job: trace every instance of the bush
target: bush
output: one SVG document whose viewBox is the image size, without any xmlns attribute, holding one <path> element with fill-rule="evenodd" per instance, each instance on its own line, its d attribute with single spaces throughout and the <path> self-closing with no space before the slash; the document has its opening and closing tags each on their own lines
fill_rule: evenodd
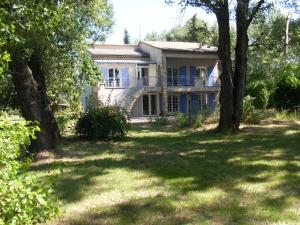
<svg viewBox="0 0 300 225">
<path fill-rule="evenodd" d="M 176 112 L 176 122 L 177 126 L 181 127 L 182 128 L 190 126 L 192 124 L 189 118 L 186 114 L 178 112 L 177 114 Z"/>
<path fill-rule="evenodd" d="M 76 133 L 81 136 L 83 136 L 89 139 L 109 140 L 110 139 L 119 139 L 127 135 L 129 129 L 129 125 L 127 121 L 125 113 L 116 108 L 108 106 L 103 107 L 90 109 L 90 110 L 81 117 L 78 121 L 76 125 Z"/>
<path fill-rule="evenodd" d="M 268 105 L 269 102 L 270 92 L 267 87 L 265 83 L 266 82 L 258 81 L 254 81 L 256 82 L 251 82 L 247 87 L 247 94 L 253 97 L 253 104 L 255 108 L 260 109 L 266 109 Z"/>
<path fill-rule="evenodd" d="M 0 191 L 0 225 L 8 224 L 23 225 L 35 224 L 43 222 L 47 219 L 58 214 L 58 202 L 52 198 L 52 190 L 49 186 L 40 183 L 36 177 L 26 174 L 27 171 L 30 165 L 30 160 L 18 160 L 23 149 L 30 144 L 30 138 L 34 138 L 34 134 L 38 131 L 38 127 L 29 122 L 24 121 L 14 122 L 14 123 L 6 119 L 4 120 L 0 119 Z"/>
<path fill-rule="evenodd" d="M 282 78 L 276 85 L 276 88 L 274 94 L 274 102 L 277 108 L 280 109 L 292 109 L 295 107 L 300 105 L 300 79 L 294 75 L 293 74 Z"/>
<path fill-rule="evenodd" d="M 75 112 L 71 109 L 69 108 L 58 111 L 55 115 L 56 119 L 59 129 L 61 135 L 69 135 L 75 133 L 75 126 L 77 121 L 79 117 L 78 113 Z"/>
<path fill-rule="evenodd" d="M 198 128 L 202 127 L 205 121 L 212 115 L 210 111 L 211 110 L 204 110 L 206 111 L 201 111 L 201 113 L 197 114 L 197 115 L 193 120 L 192 122 L 196 128 Z"/>
<path fill-rule="evenodd" d="M 243 104 L 243 109 L 242 120 L 244 123 L 255 124 L 259 124 L 261 120 L 261 115 L 259 110 L 255 109 L 255 108 L 253 105 L 253 99 L 251 96 L 247 95 L 248 96 L 244 97 Z"/>
</svg>

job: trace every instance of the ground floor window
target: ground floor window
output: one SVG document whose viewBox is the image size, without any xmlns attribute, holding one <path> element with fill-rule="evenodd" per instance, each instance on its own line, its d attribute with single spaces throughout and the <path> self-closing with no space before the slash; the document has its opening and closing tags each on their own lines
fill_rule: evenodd
<svg viewBox="0 0 300 225">
<path fill-rule="evenodd" d="M 177 112 L 178 110 L 178 96 L 176 95 L 169 95 L 168 98 L 168 112 Z"/>
<path fill-rule="evenodd" d="M 157 95 L 153 94 L 149 94 L 147 95 L 143 95 L 143 115 L 156 115 L 157 113 Z"/>
<path fill-rule="evenodd" d="M 208 94 L 199 94 L 198 97 L 198 106 L 199 110 L 207 110 L 209 106 L 209 98 Z"/>
</svg>

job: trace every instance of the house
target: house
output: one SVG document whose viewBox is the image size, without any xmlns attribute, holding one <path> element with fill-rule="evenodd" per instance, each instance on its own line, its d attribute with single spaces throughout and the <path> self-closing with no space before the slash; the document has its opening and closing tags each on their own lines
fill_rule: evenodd
<svg viewBox="0 0 300 225">
<path fill-rule="evenodd" d="M 217 54 L 217 47 L 202 45 L 198 43 L 180 42 L 148 41 L 142 41 L 135 45 L 99 45 L 93 44 L 88 50 L 89 54 L 93 57 L 95 64 L 102 70 L 103 80 L 95 87 L 86 87 L 83 99 L 84 108 L 87 105 L 88 97 L 92 95 L 103 103 L 121 107 L 129 112 L 132 117 L 167 115 L 172 115 L 178 112 L 195 114 L 204 110 L 214 111 L 219 93 L 220 88 L 219 75 L 219 62 Z"/>
</svg>

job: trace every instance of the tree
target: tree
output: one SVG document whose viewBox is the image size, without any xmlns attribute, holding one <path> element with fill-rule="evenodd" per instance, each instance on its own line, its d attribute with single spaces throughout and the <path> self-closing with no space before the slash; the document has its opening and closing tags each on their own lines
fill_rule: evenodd
<svg viewBox="0 0 300 225">
<path fill-rule="evenodd" d="M 209 12 L 213 12 L 217 19 L 219 30 L 219 48 L 218 52 L 220 60 L 222 61 L 221 88 L 220 100 L 221 106 L 220 111 L 219 130 L 223 131 L 226 130 L 237 130 L 239 129 L 242 112 L 244 92 L 245 92 L 245 87 L 247 68 L 248 36 L 248 28 L 259 11 L 267 6 L 268 2 L 264 0 L 255 1 L 245 0 L 236 0 L 235 12 L 236 26 L 236 42 L 235 47 L 234 70 L 232 67 L 230 44 L 230 28 L 229 24 L 230 12 L 228 0 L 218 0 L 214 1 L 206 0 L 181 0 L 180 2 L 184 7 L 190 5 L 196 7 L 200 7 L 204 8 Z M 174 1 L 166 1 L 170 3 Z"/>
<path fill-rule="evenodd" d="M 91 61 L 86 58 L 86 39 L 99 40 L 103 40 L 109 31 L 112 24 L 111 17 L 112 14 L 111 7 L 106 1 L 102 0 L 84 1 L 80 0 L 74 1 L 49 1 L 45 0 L 37 1 L 15 1 L 5 0 L 0 3 L 0 10 L 6 14 L 5 23 L 14 28 L 8 37 L 7 35 L 2 48 L 11 56 L 11 61 L 9 65 L 10 69 L 6 75 L 11 74 L 13 83 L 21 106 L 22 113 L 26 120 L 38 121 L 41 131 L 37 136 L 37 140 L 34 144 L 35 150 L 50 149 L 56 147 L 58 135 L 58 131 L 49 100 L 47 88 L 53 89 L 52 80 L 59 80 L 60 86 L 67 86 L 68 84 L 81 83 L 83 79 L 80 71 L 84 65 L 83 61 Z M 91 77 L 96 75 L 95 70 L 90 70 Z M 75 90 L 69 85 L 70 89 Z M 77 91 L 81 91 L 80 87 Z"/>
<path fill-rule="evenodd" d="M 123 38 L 124 44 L 130 44 L 130 37 L 127 29 L 124 29 L 124 37 Z"/>
<path fill-rule="evenodd" d="M 184 25 L 177 25 L 173 27 L 168 31 L 164 31 L 160 33 L 154 32 L 147 33 L 144 39 L 146 40 L 153 41 L 171 41 L 194 42 L 198 42 L 203 44 L 212 45 L 217 45 L 218 39 L 217 41 L 218 37 L 217 27 L 215 26 L 209 26 L 204 20 L 198 19 L 196 14 L 190 18 Z"/>
</svg>

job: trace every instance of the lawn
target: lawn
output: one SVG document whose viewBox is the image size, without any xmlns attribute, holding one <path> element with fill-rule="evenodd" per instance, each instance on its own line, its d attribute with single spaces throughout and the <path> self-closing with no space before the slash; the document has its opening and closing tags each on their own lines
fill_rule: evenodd
<svg viewBox="0 0 300 225">
<path fill-rule="evenodd" d="M 189 129 L 179 130 L 173 127 L 152 127 L 148 125 L 134 126 L 129 137 L 120 142 L 89 142 L 71 139 L 64 139 L 60 146 L 61 152 L 53 159 L 43 160 L 34 164 L 32 171 L 44 180 L 48 179 L 54 182 L 56 194 L 62 203 L 62 217 L 47 224 L 97 225 L 107 224 L 130 225 L 128 224 L 144 225 L 171 224 L 169 225 L 191 224 L 300 224 L 300 125 L 293 125 L 282 125 L 260 126 L 247 128 L 237 135 L 225 135 L 216 134 L 210 131 L 197 131 Z"/>
</svg>

